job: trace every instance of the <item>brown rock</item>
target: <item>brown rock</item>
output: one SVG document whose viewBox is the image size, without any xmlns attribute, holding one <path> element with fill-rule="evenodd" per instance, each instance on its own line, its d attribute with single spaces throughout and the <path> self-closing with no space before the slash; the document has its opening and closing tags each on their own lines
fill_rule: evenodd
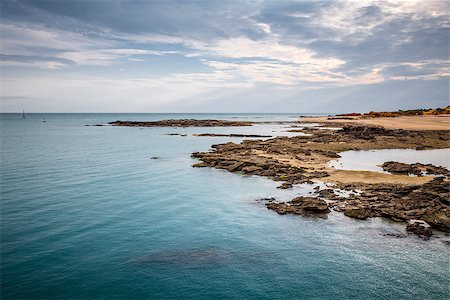
<svg viewBox="0 0 450 300">
<path fill-rule="evenodd" d="M 407 225 L 406 230 L 409 232 L 418 235 L 418 236 L 423 238 L 427 238 L 431 237 L 433 233 L 430 227 L 426 222 L 419 220 L 413 220 Z"/>
</svg>

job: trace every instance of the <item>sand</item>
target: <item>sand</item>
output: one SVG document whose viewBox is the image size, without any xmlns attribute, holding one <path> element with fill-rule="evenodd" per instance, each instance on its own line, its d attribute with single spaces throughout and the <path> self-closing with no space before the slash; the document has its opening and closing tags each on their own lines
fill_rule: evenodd
<svg viewBox="0 0 450 300">
<path fill-rule="evenodd" d="M 369 125 L 380 126 L 391 129 L 420 130 L 450 130 L 450 115 L 441 115 L 437 116 L 408 116 L 394 117 L 372 118 L 363 119 L 356 117 L 352 120 L 334 119 L 329 120 L 328 117 L 303 117 L 300 121 L 307 123 L 325 123 L 348 124 L 354 124 Z"/>
</svg>

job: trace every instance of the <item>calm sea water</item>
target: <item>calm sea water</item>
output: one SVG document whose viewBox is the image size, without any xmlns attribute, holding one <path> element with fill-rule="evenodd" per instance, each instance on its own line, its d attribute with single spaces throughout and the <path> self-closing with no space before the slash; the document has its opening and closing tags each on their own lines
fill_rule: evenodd
<svg viewBox="0 0 450 300">
<path fill-rule="evenodd" d="M 191 133 L 262 133 L 285 134 L 283 124 L 241 128 L 149 128 L 87 127 L 83 125 L 119 120 L 152 120 L 172 118 L 197 118 L 274 120 L 289 119 L 289 115 L 262 115 L 46 114 L 46 124 L 42 114 L 28 114 L 24 121 L 18 114 L 1 114 L 1 299 L 171 299 L 179 298 L 216 299 L 449 299 L 450 247 L 442 242 L 445 236 L 424 241 L 412 236 L 401 238 L 387 237 L 383 233 L 403 231 L 404 225 L 380 219 L 361 221 L 351 219 L 333 211 L 327 219 L 314 219 L 295 216 L 278 216 L 255 199 L 274 196 L 284 200 L 311 191 L 311 186 L 284 191 L 276 189 L 277 183 L 259 177 L 245 177 L 220 170 L 192 168 L 191 152 L 208 150 L 213 143 L 227 142 L 230 138 L 193 137 Z M 186 137 L 165 135 L 168 133 L 187 133 Z M 152 161 L 151 156 L 161 157 Z"/>
<path fill-rule="evenodd" d="M 441 166 L 450 169 L 450 148 L 444 149 L 423 150 L 405 149 L 389 149 L 360 151 L 347 151 L 340 153 L 341 158 L 330 162 L 330 165 L 337 169 L 354 170 L 365 170 L 388 173 L 383 171 L 382 167 L 380 167 L 384 162 L 391 161 L 401 162 L 410 164 L 419 162 L 426 164 L 432 164 L 436 166 Z"/>
</svg>

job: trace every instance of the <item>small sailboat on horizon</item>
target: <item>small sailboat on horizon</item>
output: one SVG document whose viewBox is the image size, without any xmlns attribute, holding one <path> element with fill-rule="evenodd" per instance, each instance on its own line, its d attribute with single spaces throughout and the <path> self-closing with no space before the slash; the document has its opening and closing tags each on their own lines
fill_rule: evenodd
<svg viewBox="0 0 450 300">
<path fill-rule="evenodd" d="M 25 114 L 23 109 L 22 118 L 22 119 L 26 119 Z"/>
</svg>

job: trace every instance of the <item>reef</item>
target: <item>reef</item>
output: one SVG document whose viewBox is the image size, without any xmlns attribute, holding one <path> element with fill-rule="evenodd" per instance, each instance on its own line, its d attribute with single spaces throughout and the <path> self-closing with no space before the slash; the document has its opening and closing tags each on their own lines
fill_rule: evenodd
<svg viewBox="0 0 450 300">
<path fill-rule="evenodd" d="M 222 127 L 245 126 L 252 126 L 253 122 L 241 121 L 212 120 L 181 119 L 168 119 L 170 120 L 150 121 L 120 121 L 120 120 L 107 123 L 113 126 L 139 127 Z"/>
</svg>

